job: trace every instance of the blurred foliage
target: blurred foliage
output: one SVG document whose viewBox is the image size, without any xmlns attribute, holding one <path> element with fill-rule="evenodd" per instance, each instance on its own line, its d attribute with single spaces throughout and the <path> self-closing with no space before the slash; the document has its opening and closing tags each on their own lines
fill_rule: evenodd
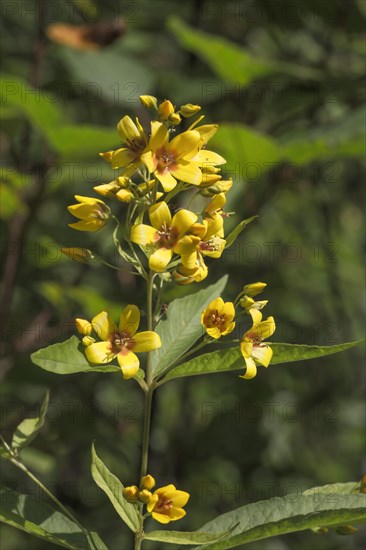
<svg viewBox="0 0 366 550">
<path fill-rule="evenodd" d="M 60 246 L 87 247 L 98 251 L 109 263 L 118 263 L 107 228 L 91 239 L 71 231 L 66 207 L 76 194 L 90 194 L 92 186 L 112 180 L 112 173 L 97 153 L 119 145 L 115 125 L 126 112 L 147 120 L 138 100 L 139 94 L 152 94 L 178 103 L 189 102 L 201 104 L 209 120 L 222 124 L 214 144 L 227 159 L 226 174 L 235 180 L 228 207 L 238 215 L 229 219 L 229 230 L 242 218 L 259 215 L 211 272 L 208 283 L 229 272 L 228 298 L 234 297 L 243 284 L 259 280 L 268 282 L 269 313 L 277 319 L 276 341 L 329 345 L 364 337 L 363 209 L 365 95 L 364 76 L 364 28 L 366 13 L 365 0 L 243 0 L 239 2 L 212 0 L 167 1 L 77 0 L 11 0 L 2 9 L 2 145 L 1 203 L 3 286 L 2 432 L 9 438 L 17 424 L 35 408 L 49 386 L 51 393 L 48 419 L 33 447 L 24 451 L 24 460 L 78 517 L 82 523 L 98 532 L 110 548 L 128 548 L 130 539 L 113 510 L 90 476 L 90 446 L 94 439 L 104 460 L 125 484 L 136 481 L 140 453 L 142 402 L 138 386 L 114 374 L 81 374 L 60 378 L 37 368 L 28 358 L 34 350 L 70 337 L 75 316 L 90 317 L 105 307 L 117 316 L 124 303 L 143 303 L 143 288 L 129 275 L 97 265 L 77 265 L 61 255 Z M 187 516 L 177 528 L 197 528 L 218 514 L 248 502 L 292 492 L 295 496 L 310 486 L 360 478 L 365 468 L 364 450 L 365 420 L 362 348 L 337 356 L 262 370 L 254 381 L 244 382 L 234 374 L 172 381 L 159 391 L 155 405 L 150 468 L 161 484 L 172 481 L 192 494 Z M 251 550 L 337 550 L 364 548 L 365 532 L 351 535 L 300 533 L 249 545 Z M 76 49 L 47 39 L 47 28 L 56 22 L 72 25 L 105 25 L 92 30 L 97 49 Z M 6 526 L 2 532 L 2 550 L 50 548 L 47 544 Z M 3 464 L 3 479 L 11 488 L 40 497 L 35 488 L 10 465 Z M 122 18 L 125 27 L 120 37 L 106 45 L 103 32 Z M 164 300 L 194 289 L 169 286 Z M 159 545 L 151 541 L 145 548 L 157 549 Z"/>
</svg>

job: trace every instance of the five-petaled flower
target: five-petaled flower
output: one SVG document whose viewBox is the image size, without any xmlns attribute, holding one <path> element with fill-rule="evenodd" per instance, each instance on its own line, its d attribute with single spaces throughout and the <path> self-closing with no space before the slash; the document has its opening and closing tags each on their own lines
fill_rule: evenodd
<svg viewBox="0 0 366 550">
<path fill-rule="evenodd" d="M 177 490 L 173 484 L 171 484 L 155 490 L 147 506 L 147 511 L 151 513 L 152 517 L 157 521 L 164 524 L 181 519 L 187 514 L 183 508 L 187 503 L 190 497 L 189 493 L 183 491 Z"/>
<path fill-rule="evenodd" d="M 68 225 L 76 230 L 93 232 L 102 228 L 108 220 L 111 212 L 109 207 L 100 199 L 74 195 L 79 204 L 72 205 L 68 207 L 69 212 L 81 221 L 79 221 Z"/>
<path fill-rule="evenodd" d="M 164 272 L 172 258 L 174 253 L 189 256 L 195 249 L 199 242 L 199 237 L 185 235 L 193 224 L 197 221 L 197 216 L 189 210 L 182 209 L 175 213 L 172 218 L 168 205 L 163 201 L 152 206 L 149 211 L 151 226 L 143 224 L 138 224 L 131 227 L 131 241 L 142 246 L 147 247 L 147 251 L 149 255 L 149 268 L 157 272 Z"/>
<path fill-rule="evenodd" d="M 273 356 L 273 351 L 263 340 L 273 335 L 276 329 L 275 322 L 272 316 L 268 317 L 265 321 L 262 321 L 262 313 L 256 309 L 251 309 L 249 312 L 252 318 L 253 323 L 251 328 L 245 333 L 240 344 L 240 348 L 246 364 L 246 373 L 240 377 L 247 379 L 250 379 L 256 376 L 257 370 L 256 362 L 267 368 Z"/>
<path fill-rule="evenodd" d="M 212 338 L 217 339 L 232 332 L 235 327 L 235 322 L 233 322 L 235 315 L 234 303 L 230 302 L 225 303 L 221 297 L 218 297 L 210 303 L 201 315 L 201 322 L 206 331 Z"/>
<path fill-rule="evenodd" d="M 161 341 L 159 335 L 152 331 L 137 332 L 140 322 L 140 312 L 136 305 L 128 305 L 123 310 L 120 317 L 119 326 L 117 326 L 111 317 L 104 311 L 95 316 L 91 322 L 92 327 L 95 332 L 102 341 L 88 345 L 85 350 L 86 356 L 89 362 L 96 364 L 105 364 L 110 362 L 116 357 L 121 368 L 123 376 L 126 379 L 134 377 L 139 369 L 139 360 L 135 353 L 152 351 L 161 347 Z"/>
<path fill-rule="evenodd" d="M 101 156 L 111 163 L 111 167 L 114 169 L 119 168 L 123 169 L 124 174 L 128 175 L 132 175 L 140 163 L 140 158 L 147 145 L 147 137 L 137 117 L 136 119 L 136 123 L 127 115 L 118 122 L 117 129 L 121 139 L 123 147 L 120 148 L 114 151 L 110 151 L 105 153 L 101 153 Z"/>
</svg>

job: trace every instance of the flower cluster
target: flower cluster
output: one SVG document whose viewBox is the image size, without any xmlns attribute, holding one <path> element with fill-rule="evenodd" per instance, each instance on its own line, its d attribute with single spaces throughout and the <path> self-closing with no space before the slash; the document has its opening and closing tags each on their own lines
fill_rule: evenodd
<svg viewBox="0 0 366 550">
<path fill-rule="evenodd" d="M 232 180 L 223 180 L 220 171 L 226 159 L 206 147 L 218 128 L 217 124 L 201 124 L 204 116 L 200 116 L 188 126 L 187 120 L 201 110 L 199 105 L 186 104 L 177 109 L 168 99 L 159 104 L 154 96 L 140 96 L 141 103 L 152 115 L 149 127 L 144 128 L 137 117 L 134 121 L 129 115 L 124 116 L 116 126 L 122 145 L 116 149 L 100 153 L 101 157 L 108 162 L 114 173 L 112 181 L 95 186 L 94 191 L 106 198 L 113 199 L 126 204 L 126 210 L 121 220 L 113 215 L 109 206 L 101 199 L 76 196 L 77 204 L 70 206 L 69 211 L 80 220 L 70 225 L 74 229 L 85 231 L 96 231 L 103 228 L 111 218 L 124 229 L 119 251 L 124 260 L 144 263 L 139 254 L 141 250 L 146 257 L 149 269 L 159 273 L 169 272 L 175 281 L 182 285 L 202 281 L 208 274 L 205 258 L 220 258 L 225 248 L 224 225 L 226 194 L 232 186 Z M 189 210 L 189 206 L 197 194 L 201 196 L 198 212 Z M 135 266 L 138 271 L 144 273 L 143 268 Z M 178 133 L 179 127 L 184 124 L 185 128 Z M 74 260 L 78 261 L 79 255 L 73 255 Z M 69 256 L 67 249 L 62 250 Z M 178 195 L 174 202 L 170 201 Z"/>
<path fill-rule="evenodd" d="M 253 297 L 263 291 L 267 284 L 258 282 L 245 286 L 234 302 L 224 302 L 221 297 L 214 299 L 201 314 L 201 322 L 206 332 L 211 338 L 216 340 L 232 332 L 237 324 L 232 320 L 235 318 L 235 304 L 236 304 L 240 305 L 242 309 L 252 317 L 252 326 L 245 332 L 240 341 L 240 347 L 241 353 L 245 361 L 246 369 L 245 373 L 240 377 L 246 379 L 250 379 L 255 377 L 257 373 L 257 363 L 267 368 L 272 358 L 273 352 L 270 346 L 264 340 L 272 336 L 276 328 L 274 318 L 271 316 L 262 322 L 262 315 L 260 311 L 269 301 L 254 301 Z"/>
<path fill-rule="evenodd" d="M 187 492 L 179 490 L 172 484 L 156 489 L 153 493 L 151 492 L 155 485 L 155 479 L 150 475 L 146 475 L 141 478 L 140 486 L 138 487 L 135 485 L 126 487 L 123 491 L 123 495 L 126 500 L 134 505 L 140 502 L 146 505 L 147 511 L 155 520 L 163 524 L 178 520 L 185 516 L 186 512 L 183 508 L 187 503 L 190 496 Z"/>
<path fill-rule="evenodd" d="M 85 351 L 88 361 L 93 364 L 105 364 L 109 363 L 116 358 L 121 368 L 123 376 L 126 380 L 133 377 L 138 373 L 140 362 L 135 353 L 152 351 L 161 347 L 161 341 L 159 335 L 153 331 L 149 331 L 137 332 L 140 322 L 140 312 L 136 305 L 128 305 L 122 312 L 120 318 L 118 327 L 107 312 L 103 311 L 94 317 L 91 322 L 78 318 L 76 320 L 76 327 L 79 333 L 83 335 L 82 341 L 85 346 Z M 101 341 L 97 342 L 95 338 L 90 335 L 94 332 Z"/>
</svg>

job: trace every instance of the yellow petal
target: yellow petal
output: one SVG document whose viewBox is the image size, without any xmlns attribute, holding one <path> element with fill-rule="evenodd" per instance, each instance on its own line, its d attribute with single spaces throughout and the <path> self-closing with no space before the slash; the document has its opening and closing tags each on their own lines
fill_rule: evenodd
<svg viewBox="0 0 366 550">
<path fill-rule="evenodd" d="M 242 378 L 247 379 L 251 379 L 255 377 L 257 373 L 257 368 L 255 363 L 253 359 L 251 358 L 247 358 L 245 359 L 246 365 L 246 370 L 245 374 L 240 376 Z"/>
<path fill-rule="evenodd" d="M 195 268 L 197 260 L 197 252 L 193 251 L 195 252 L 189 253 L 185 253 L 181 254 L 181 262 L 184 267 L 190 270 L 192 270 Z"/>
<path fill-rule="evenodd" d="M 132 352 L 124 348 L 122 351 L 118 353 L 117 358 L 119 365 L 121 368 L 124 379 L 129 379 L 134 377 L 138 371 L 140 362 L 137 356 Z"/>
<path fill-rule="evenodd" d="M 206 331 L 208 335 L 215 339 L 219 339 L 222 335 L 218 327 L 214 326 L 216 327 L 206 327 Z"/>
<path fill-rule="evenodd" d="M 80 231 L 93 232 L 97 231 L 100 229 L 105 225 L 106 221 L 107 220 L 101 220 L 96 219 L 92 220 L 87 220 L 76 222 L 77 223 L 67 224 L 72 228 Z"/>
<path fill-rule="evenodd" d="M 188 161 L 182 158 L 172 172 L 175 178 L 189 184 L 195 185 L 199 185 L 202 180 L 202 173 L 198 165 L 198 164 Z"/>
<path fill-rule="evenodd" d="M 269 346 L 261 345 L 259 346 L 255 346 L 253 349 L 252 355 L 262 366 L 267 367 L 269 365 L 273 355 L 273 351 L 272 350 Z"/>
<path fill-rule="evenodd" d="M 153 121 L 151 124 L 151 134 L 149 144 L 150 149 L 154 152 L 167 144 L 169 137 L 169 133 L 165 125 L 157 121 Z"/>
<path fill-rule="evenodd" d="M 261 340 L 264 340 L 272 336 L 275 331 L 276 327 L 275 322 L 273 316 L 269 317 L 264 321 L 260 323 L 259 328 L 260 336 Z"/>
<path fill-rule="evenodd" d="M 163 248 L 163 247 L 158 249 L 152 253 L 149 259 L 149 266 L 151 270 L 158 272 L 164 272 L 171 259 L 173 255 L 173 251 L 171 249 Z"/>
<path fill-rule="evenodd" d="M 150 172 L 154 172 L 156 168 L 156 161 L 152 151 L 150 150 L 148 151 L 143 153 L 140 158 L 141 160 L 146 166 Z"/>
<path fill-rule="evenodd" d="M 175 521 L 180 519 L 186 515 L 186 511 L 185 510 L 181 508 L 176 508 L 174 507 L 169 510 L 169 514 L 171 521 Z"/>
<path fill-rule="evenodd" d="M 200 242 L 200 241 L 199 237 L 194 236 L 190 235 L 186 235 L 179 239 L 179 240 L 176 244 L 173 249 L 176 254 L 183 255 L 192 254 L 197 248 Z"/>
<path fill-rule="evenodd" d="M 211 214 L 216 211 L 221 210 L 226 203 L 226 197 L 225 193 L 220 193 L 214 196 L 214 197 L 207 206 L 205 210 L 208 214 Z"/>
<path fill-rule="evenodd" d="M 101 185 L 93 187 L 95 191 L 103 196 L 112 197 L 114 197 L 116 192 L 119 188 L 117 184 L 115 182 L 111 182 L 111 183 Z"/>
<path fill-rule="evenodd" d="M 176 508 L 181 508 L 186 505 L 191 495 L 187 492 L 179 490 L 176 490 L 173 495 L 167 494 L 167 498 L 171 498 L 173 502 L 173 507 Z"/>
<path fill-rule="evenodd" d="M 223 306 L 222 312 L 225 316 L 228 322 L 231 322 L 232 320 L 235 316 L 235 311 L 234 304 L 231 302 L 226 302 Z"/>
<path fill-rule="evenodd" d="M 253 323 L 253 327 L 251 327 L 257 331 L 262 320 L 262 316 L 261 312 L 254 308 L 253 308 L 249 310 L 249 314 L 251 315 Z"/>
<path fill-rule="evenodd" d="M 218 128 L 218 125 L 211 124 L 207 124 L 205 125 L 199 126 L 194 129 L 199 132 L 201 139 L 202 143 L 207 143 L 215 134 Z"/>
<path fill-rule="evenodd" d="M 152 243 L 156 240 L 157 236 L 156 230 L 152 227 L 145 224 L 140 224 L 131 226 L 131 232 L 130 237 L 132 242 L 141 245 L 147 245 Z"/>
<path fill-rule="evenodd" d="M 246 340 L 242 340 L 240 344 L 240 346 L 241 352 L 245 360 L 246 359 L 250 357 L 251 357 L 253 349 L 253 342 Z"/>
<path fill-rule="evenodd" d="M 155 229 L 160 230 L 163 225 L 170 225 L 171 219 L 171 214 L 168 205 L 163 201 L 152 206 L 149 210 L 149 215 L 150 221 L 152 225 Z"/>
<path fill-rule="evenodd" d="M 237 323 L 233 322 L 229 324 L 224 332 L 222 332 L 222 335 L 226 335 L 231 333 L 234 329 L 236 325 L 236 324 Z"/>
<path fill-rule="evenodd" d="M 135 305 L 127 305 L 123 310 L 120 317 L 119 326 L 119 330 L 122 332 L 127 332 L 131 337 L 135 334 L 138 329 L 140 322 L 140 313 L 139 308 Z"/>
<path fill-rule="evenodd" d="M 161 513 L 156 512 L 152 512 L 152 515 L 153 519 L 154 519 L 160 523 L 165 524 L 171 523 L 170 522 L 171 520 L 169 516 Z"/>
<path fill-rule="evenodd" d="M 126 115 L 121 119 L 117 125 L 117 130 L 120 136 L 123 143 L 127 142 L 140 137 L 139 132 L 135 124 L 130 117 Z"/>
<path fill-rule="evenodd" d="M 226 163 L 226 161 L 223 157 L 216 153 L 202 148 L 192 160 L 193 161 L 198 163 L 202 166 L 204 167 L 206 165 L 210 166 L 221 165 Z"/>
<path fill-rule="evenodd" d="M 114 151 L 112 156 L 111 165 L 113 169 L 119 168 L 123 168 L 129 164 L 137 157 L 136 153 L 132 152 L 130 149 L 126 148 L 121 148 L 115 151 Z"/>
<path fill-rule="evenodd" d="M 158 501 L 159 497 L 158 498 L 158 493 L 157 495 L 156 492 L 152 495 L 152 497 L 149 502 L 147 506 L 147 511 L 150 512 L 151 512 Z"/>
<path fill-rule="evenodd" d="M 198 145 L 200 141 L 201 137 L 199 133 L 195 130 L 191 130 L 182 133 L 178 135 L 168 144 L 167 149 L 174 152 L 176 160 L 178 160 L 184 157 L 188 154 L 198 150 Z"/>
<path fill-rule="evenodd" d="M 85 348 L 85 353 L 87 358 L 89 362 L 96 364 L 103 364 L 111 362 L 115 358 L 116 354 L 111 351 L 108 342 L 99 342 L 91 344 Z"/>
<path fill-rule="evenodd" d="M 134 335 L 133 342 L 133 347 L 131 346 L 135 353 L 143 352 L 147 352 L 155 350 L 161 347 L 161 341 L 160 336 L 156 333 L 152 331 L 144 331 Z"/>
<path fill-rule="evenodd" d="M 190 211 L 185 209 L 181 209 L 174 215 L 171 221 L 171 227 L 177 229 L 179 238 L 183 236 L 197 220 L 197 215 Z"/>
<path fill-rule="evenodd" d="M 177 183 L 176 179 L 173 176 L 168 170 L 167 170 L 162 173 L 156 172 L 155 171 L 155 176 L 160 182 L 165 192 L 169 192 L 170 191 L 176 187 Z"/>
<path fill-rule="evenodd" d="M 93 329 L 101 340 L 107 341 L 112 333 L 117 332 L 117 325 L 107 312 L 103 311 L 97 315 L 92 319 L 92 325 Z"/>
</svg>

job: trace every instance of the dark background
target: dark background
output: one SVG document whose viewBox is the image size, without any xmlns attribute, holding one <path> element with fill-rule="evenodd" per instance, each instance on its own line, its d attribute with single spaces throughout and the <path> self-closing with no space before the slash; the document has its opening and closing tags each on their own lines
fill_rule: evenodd
<svg viewBox="0 0 366 550">
<path fill-rule="evenodd" d="M 141 94 L 152 94 L 179 104 L 189 102 L 201 104 L 208 120 L 223 125 L 212 143 L 228 160 L 225 173 L 235 181 L 227 209 L 237 213 L 228 224 L 259 214 L 221 261 L 214 261 L 207 281 L 186 289 L 168 286 L 166 302 L 183 292 L 199 289 L 228 272 L 229 282 L 225 297 L 234 298 L 243 284 L 259 280 L 269 283 L 263 298 L 270 300 L 265 312 L 276 318 L 275 341 L 330 345 L 364 337 L 363 227 L 364 133 L 364 30 L 366 7 L 365 0 L 181 1 L 52 0 L 44 2 L 4 0 L 2 7 L 2 197 L 1 208 L 3 277 L 2 435 L 9 439 L 20 419 L 34 414 L 46 388 L 51 388 L 51 403 L 46 426 L 31 448 L 23 452 L 25 462 L 77 516 L 82 524 L 97 531 L 112 550 L 130 547 L 129 536 L 106 497 L 96 488 L 89 472 L 91 440 L 108 466 L 126 485 L 136 481 L 140 457 L 142 397 L 137 386 L 114 375 L 89 374 L 60 377 L 41 370 L 28 359 L 32 351 L 70 337 L 74 316 L 90 317 L 105 308 L 117 316 L 126 303 L 144 304 L 141 282 L 103 267 L 75 264 L 62 257 L 59 246 L 95 246 L 109 261 L 116 261 L 108 228 L 95 235 L 78 233 L 67 227 L 72 220 L 66 209 L 75 194 L 94 195 L 91 187 L 114 178 L 97 153 L 119 146 L 115 125 L 124 114 L 138 115 L 146 125 L 148 119 L 137 98 Z M 191 493 L 187 517 L 172 528 L 195 529 L 217 515 L 246 503 L 289 493 L 297 494 L 312 486 L 360 479 L 365 470 L 364 449 L 365 422 L 363 353 L 360 347 L 340 355 L 259 370 L 256 380 L 246 382 L 231 374 L 169 382 L 158 394 L 155 405 L 149 469 L 161 484 L 172 482 Z M 353 536 L 320 535 L 304 532 L 248 545 L 252 550 L 340 550 L 360 548 L 365 544 L 364 530 Z M 47 38 L 48 26 L 59 22 L 75 25 L 106 24 L 91 31 L 99 49 L 81 51 Z M 49 548 L 48 544 L 5 526 L 2 535 L 2 550 Z M 37 491 L 12 465 L 3 464 L 3 481 L 22 492 Z M 116 41 L 109 43 L 123 20 L 123 32 Z M 62 35 L 71 40 L 67 28 Z"/>
</svg>

